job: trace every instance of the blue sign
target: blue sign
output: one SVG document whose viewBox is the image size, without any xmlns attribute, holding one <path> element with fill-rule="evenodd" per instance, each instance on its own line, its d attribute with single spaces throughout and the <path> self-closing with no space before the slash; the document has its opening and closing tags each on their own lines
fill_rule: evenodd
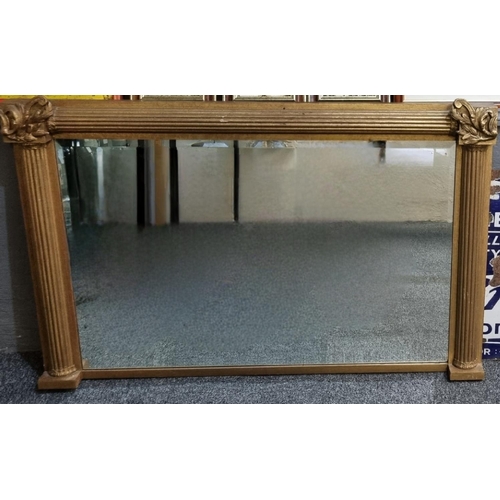
<svg viewBox="0 0 500 500">
<path fill-rule="evenodd" d="M 500 358 L 500 179 L 496 179 L 492 181 L 492 192 L 490 204 L 490 219 L 488 243 L 488 253 L 486 279 L 485 310 L 485 317 L 483 331 L 484 338 L 483 351 L 483 356 L 485 359 L 496 358 Z"/>
</svg>

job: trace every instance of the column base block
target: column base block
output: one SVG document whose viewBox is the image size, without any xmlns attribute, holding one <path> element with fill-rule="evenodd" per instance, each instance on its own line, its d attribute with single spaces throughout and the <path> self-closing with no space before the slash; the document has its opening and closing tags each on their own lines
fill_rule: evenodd
<svg viewBox="0 0 500 500">
<path fill-rule="evenodd" d="M 450 381 L 483 381 L 485 378 L 485 372 L 482 363 L 475 367 L 476 368 L 466 370 L 458 368 L 453 365 L 449 365 L 449 375 Z"/>
<path fill-rule="evenodd" d="M 80 370 L 69 375 L 61 377 L 54 377 L 48 374 L 48 372 L 44 372 L 42 376 L 38 379 L 38 390 L 74 390 L 78 388 L 83 377 L 83 372 Z"/>
</svg>

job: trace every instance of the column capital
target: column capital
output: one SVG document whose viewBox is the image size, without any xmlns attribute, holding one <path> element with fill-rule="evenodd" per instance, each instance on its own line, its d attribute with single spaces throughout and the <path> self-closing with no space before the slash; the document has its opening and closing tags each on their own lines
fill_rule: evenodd
<svg viewBox="0 0 500 500">
<path fill-rule="evenodd" d="M 495 141 L 498 135 L 498 109 L 495 107 L 490 108 L 482 107 L 474 107 L 467 101 L 463 99 L 456 99 L 451 112 L 451 118 L 457 122 L 459 139 L 460 145 L 468 146 L 472 146 L 493 141 Z"/>
<path fill-rule="evenodd" d="M 51 103 L 45 96 L 38 96 L 25 103 L 6 103 L 0 107 L 0 131 L 4 136 L 5 142 L 19 144 L 28 147 L 36 147 L 47 143 L 52 140 L 51 133 L 54 127 L 53 113 L 53 108 Z"/>
</svg>

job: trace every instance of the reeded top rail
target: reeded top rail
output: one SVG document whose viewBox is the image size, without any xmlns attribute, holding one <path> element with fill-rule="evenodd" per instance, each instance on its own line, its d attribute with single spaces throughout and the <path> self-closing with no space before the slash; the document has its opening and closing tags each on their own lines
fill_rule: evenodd
<svg viewBox="0 0 500 500">
<path fill-rule="evenodd" d="M 163 136 L 171 138 L 252 138 L 341 139 L 345 138 L 362 139 L 414 138 L 452 139 L 456 134 L 456 127 L 450 115 L 451 105 L 443 105 L 351 103 L 286 103 L 241 103 L 167 102 L 66 102 L 54 102 L 54 138 L 111 138 L 119 136 L 130 138 L 142 138 L 154 136 Z"/>
</svg>

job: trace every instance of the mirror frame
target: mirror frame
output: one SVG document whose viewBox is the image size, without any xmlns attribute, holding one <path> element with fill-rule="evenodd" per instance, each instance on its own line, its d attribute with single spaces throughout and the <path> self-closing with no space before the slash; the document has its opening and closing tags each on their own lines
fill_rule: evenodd
<svg viewBox="0 0 500 500">
<path fill-rule="evenodd" d="M 366 102 L 321 103 L 142 101 L 50 101 L 41 95 L 28 101 L 3 101 L 0 105 L 0 126 L 5 141 L 13 144 L 27 236 L 45 370 L 37 386 L 43 390 L 76 389 L 82 379 L 189 376 L 351 373 L 420 372 L 448 371 L 451 380 L 483 380 L 482 356 L 484 305 L 484 284 L 487 254 L 487 230 L 489 222 L 489 192 L 493 150 L 498 132 L 498 108 L 492 105 L 475 106 L 460 98 L 452 104 L 421 103 L 393 104 Z M 448 362 L 440 363 L 419 363 L 295 366 L 279 366 L 112 369 L 100 370 L 87 368 L 81 354 L 68 248 L 55 146 L 56 139 L 171 139 L 389 141 L 457 141 L 449 348 Z"/>
</svg>

